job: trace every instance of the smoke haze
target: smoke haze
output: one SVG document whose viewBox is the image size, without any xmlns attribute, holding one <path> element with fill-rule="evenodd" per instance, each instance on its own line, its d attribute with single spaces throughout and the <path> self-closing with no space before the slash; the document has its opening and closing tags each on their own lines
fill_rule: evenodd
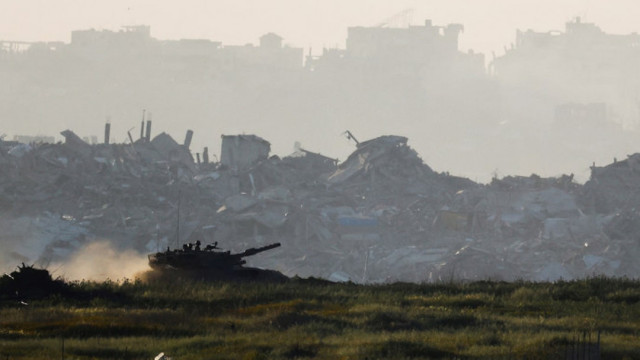
<svg viewBox="0 0 640 360">
<path fill-rule="evenodd" d="M 68 260 L 58 264 L 51 264 L 50 269 L 55 277 L 59 276 L 69 281 L 80 280 L 103 281 L 109 279 L 115 281 L 120 281 L 126 279 L 134 279 L 136 275 L 148 269 L 147 257 L 131 249 L 125 250 L 119 250 L 114 248 L 109 241 L 104 240 L 90 243 L 76 251 Z"/>
<path fill-rule="evenodd" d="M 320 248 L 322 262 L 307 261 L 308 245 L 329 248 L 355 239 L 351 231 L 366 233 L 390 248 L 379 250 L 378 257 L 413 253 L 412 246 L 435 247 L 430 240 L 438 218 L 446 218 L 441 231 L 456 231 L 459 243 L 442 236 L 443 254 L 422 253 L 432 262 L 476 242 L 465 231 L 478 228 L 489 239 L 519 247 L 564 238 L 566 246 L 578 227 L 597 222 L 580 214 L 593 215 L 602 228 L 587 229 L 596 244 L 621 209 L 627 209 L 626 218 L 638 218 L 630 184 L 636 184 L 640 130 L 640 3 L 631 1 L 546 0 L 354 1 L 271 0 L 221 1 L 187 0 L 180 3 L 144 0 L 25 0 L 0 3 L 0 212 L 1 264 L 35 263 L 71 280 L 121 279 L 147 267 L 143 254 L 185 241 L 220 242 L 222 248 L 243 249 L 259 243 L 275 229 L 285 228 L 303 250 L 284 258 L 302 263 L 282 270 L 290 274 L 346 276 L 326 266 L 335 256 Z M 600 266 L 606 274 L 638 274 L 640 270 L 626 264 L 635 262 L 592 245 L 568 264 L 545 261 L 550 268 L 528 268 L 530 278 L 545 279 L 547 273 L 580 275 Z M 381 218 L 406 216 L 390 234 L 400 238 L 387 239 L 338 219 L 337 215 Z M 557 199 L 557 193 L 540 193 L 538 187 L 559 187 L 572 211 L 529 211 L 538 208 L 540 196 Z M 368 267 L 369 252 L 356 249 L 367 266 L 355 268 L 349 257 L 342 262 L 351 276 Z M 297 200 L 313 203 L 316 222 L 304 221 Z M 316 201 L 315 185 L 324 192 L 345 186 L 335 200 Z M 415 225 L 413 238 L 405 238 L 405 220 Z M 406 157 L 396 158 L 389 143 L 403 150 Z M 368 146 L 391 155 L 384 162 Z M 330 185 L 327 175 L 348 171 Z M 628 234 L 612 233 L 611 238 L 626 241 Z M 347 207 L 344 213 L 317 204 Z M 513 225 L 522 231 L 514 244 Z M 522 199 L 507 192 L 518 190 Z"/>
<path fill-rule="evenodd" d="M 354 148 L 339 134 L 349 129 L 361 140 L 391 133 L 408 137 L 425 161 L 436 169 L 487 183 L 493 175 L 536 173 L 547 177 L 573 172 L 579 181 L 587 180 L 591 163 L 602 164 L 634 152 L 637 135 L 622 130 L 637 130 L 639 119 L 637 103 L 638 81 L 632 75 L 634 67 L 616 63 L 616 49 L 592 48 L 580 54 L 568 47 L 559 53 L 575 54 L 549 65 L 558 54 L 542 53 L 520 62 L 512 52 L 526 54 L 515 31 L 532 29 L 536 35 L 565 33 L 565 25 L 578 17 L 601 28 L 605 34 L 628 34 L 639 31 L 634 16 L 640 5 L 631 1 L 451 1 L 444 4 L 416 1 L 378 1 L 322 2 L 282 0 L 241 2 L 192 0 L 182 3 L 118 0 L 112 2 L 54 1 L 9 2 L 0 13 L 0 41 L 51 41 L 56 51 L 48 55 L 40 48 L 17 58 L 8 57 L 0 90 L 0 135 L 50 135 L 60 139 L 59 132 L 69 128 L 83 137 L 100 136 L 105 120 L 112 123 L 112 142 L 128 142 L 128 128 L 135 136 L 143 108 L 153 115 L 154 127 L 180 140 L 187 129 L 194 129 L 193 153 L 205 148 L 217 155 L 222 134 L 257 134 L 271 142 L 271 152 L 283 157 L 293 152 L 293 144 L 299 141 L 303 147 L 343 161 Z M 463 25 L 455 39 L 455 54 L 424 46 L 433 55 L 391 50 L 406 61 L 397 61 L 365 49 L 375 44 L 360 43 L 350 27 L 386 30 L 411 26 L 418 30 L 431 20 L 435 29 L 444 29 L 453 24 Z M 567 114 L 596 103 L 605 106 L 602 120 L 579 134 L 554 119 L 554 110 L 573 103 Z M 262 36 L 272 32 L 282 38 L 279 50 L 296 55 L 283 62 L 263 52 Z M 108 33 L 118 33 L 123 25 L 149 25 L 145 40 L 135 36 L 118 44 Z M 473 60 L 456 62 L 451 59 L 466 57 Z M 592 59 L 586 54 L 601 54 Z"/>
</svg>

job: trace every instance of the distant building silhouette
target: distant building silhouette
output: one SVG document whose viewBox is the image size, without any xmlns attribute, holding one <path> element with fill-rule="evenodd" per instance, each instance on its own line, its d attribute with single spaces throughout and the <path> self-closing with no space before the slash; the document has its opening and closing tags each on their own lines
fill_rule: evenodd
<svg viewBox="0 0 640 360">
<path fill-rule="evenodd" d="M 365 66 L 371 67 L 373 71 L 391 71 L 397 73 L 424 75 L 428 74 L 432 76 L 438 74 L 447 77 L 481 77 L 485 75 L 484 54 L 463 53 L 458 50 L 458 37 L 463 28 L 462 24 L 450 24 L 446 26 L 433 26 L 431 20 L 426 20 L 424 26 L 411 26 L 403 28 L 375 27 L 349 27 L 345 51 L 326 49 L 321 57 L 309 57 L 308 66 L 313 69 L 324 66 L 335 67 L 337 62 L 348 63 L 358 67 Z"/>
<path fill-rule="evenodd" d="M 579 164 L 608 160 L 612 153 L 624 154 L 637 151 L 637 134 L 627 131 L 640 126 L 640 38 L 638 34 L 612 35 L 579 19 L 567 23 L 564 32 L 518 31 L 514 43 L 503 56 L 495 57 L 486 71 L 484 54 L 458 49 L 463 24 L 434 25 L 429 19 L 417 26 L 391 27 L 392 20 L 373 27 L 356 26 L 348 28 L 345 48 L 324 49 L 319 57 L 309 53 L 305 60 L 302 48 L 288 46 L 280 35 L 273 33 L 262 34 L 256 44 L 230 45 L 207 39 L 160 40 L 153 37 L 149 25 L 129 26 L 117 31 L 91 29 L 72 31 L 71 43 L 0 41 L 0 123 L 7 124 L 2 133 L 27 134 L 35 128 L 38 134 L 57 134 L 63 126 L 83 136 L 101 131 L 103 118 L 110 117 L 111 138 L 127 138 L 130 127 L 142 127 L 137 117 L 142 109 L 152 109 L 167 132 L 182 131 L 185 121 L 194 131 L 194 148 L 205 146 L 232 152 L 231 141 L 217 136 L 223 133 L 255 133 L 287 148 L 296 141 L 333 158 L 350 152 L 352 145 L 339 136 L 346 129 L 372 138 L 389 132 L 410 137 L 418 152 L 429 155 L 435 166 L 480 179 L 490 177 L 498 165 L 502 173 L 524 173 L 535 171 L 554 176 L 560 171 L 580 172 Z M 223 163 L 232 163 L 226 154 Z"/>
<path fill-rule="evenodd" d="M 610 113 L 615 114 L 611 119 L 629 127 L 636 127 L 640 122 L 640 36 L 636 33 L 625 35 L 617 35 L 607 34 L 594 24 L 582 22 L 579 17 L 567 23 L 564 32 L 552 31 L 547 32 L 517 31 L 515 44 L 506 50 L 505 55 L 495 59 L 491 65 L 492 72 L 504 87 L 506 92 L 512 92 L 515 88 L 518 96 L 514 103 L 513 108 L 528 114 L 533 99 L 552 113 L 556 106 L 566 103 L 605 103 Z M 540 117 L 538 111 L 533 113 Z"/>
</svg>

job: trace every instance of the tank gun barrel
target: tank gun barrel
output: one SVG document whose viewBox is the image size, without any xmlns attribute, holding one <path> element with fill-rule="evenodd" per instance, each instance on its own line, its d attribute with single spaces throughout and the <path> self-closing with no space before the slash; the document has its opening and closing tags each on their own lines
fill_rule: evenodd
<svg viewBox="0 0 640 360">
<path fill-rule="evenodd" d="M 252 256 L 256 254 L 276 248 L 282 245 L 279 243 L 274 243 L 272 244 L 257 248 L 252 248 L 248 249 L 243 252 L 237 255 L 241 258 L 249 256 Z"/>
</svg>

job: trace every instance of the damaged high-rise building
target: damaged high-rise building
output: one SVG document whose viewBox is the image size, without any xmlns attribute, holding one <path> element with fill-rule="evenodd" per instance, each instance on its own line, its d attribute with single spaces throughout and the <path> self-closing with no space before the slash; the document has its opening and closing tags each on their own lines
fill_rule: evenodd
<svg viewBox="0 0 640 360">
<path fill-rule="evenodd" d="M 152 109 L 167 133 L 183 133 L 179 124 L 188 121 L 188 127 L 201 133 L 214 131 L 227 134 L 258 133 L 275 143 L 272 153 L 287 153 L 296 141 L 331 158 L 346 157 L 352 149 L 336 135 L 348 128 L 364 137 L 374 137 L 384 132 L 413 137 L 416 149 L 429 156 L 433 164 L 482 181 L 490 181 L 493 173 L 528 173 L 535 171 L 551 176 L 570 169 L 583 182 L 589 175 L 587 168 L 576 164 L 600 163 L 634 152 L 637 135 L 639 83 L 637 34 L 613 35 L 580 20 L 570 21 L 562 32 L 519 31 L 515 36 L 514 45 L 491 59 L 487 73 L 484 54 L 459 49 L 464 25 L 428 21 L 404 27 L 381 26 L 355 26 L 347 28 L 344 48 L 313 49 L 303 60 L 303 48 L 288 45 L 285 38 L 276 33 L 256 34 L 256 44 L 231 45 L 207 39 L 156 40 L 149 26 L 132 26 L 117 30 L 74 30 L 70 43 L 53 42 L 36 43 L 0 41 L 0 73 L 3 78 L 0 94 L 3 122 L 10 126 L 2 132 L 28 134 L 29 127 L 53 134 L 60 130 L 52 124 L 63 122 L 79 134 L 94 134 L 103 118 L 110 118 L 114 128 L 131 128 L 131 115 L 145 108 Z M 222 139 L 216 136 L 206 145 L 199 136 L 193 146 L 220 149 Z M 128 137 L 127 132 L 113 133 L 111 139 Z"/>
</svg>

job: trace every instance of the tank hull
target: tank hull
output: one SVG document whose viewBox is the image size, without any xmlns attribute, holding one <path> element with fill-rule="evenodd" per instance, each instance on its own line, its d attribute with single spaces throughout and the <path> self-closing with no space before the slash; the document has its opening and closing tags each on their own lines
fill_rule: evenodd
<svg viewBox="0 0 640 360">
<path fill-rule="evenodd" d="M 279 242 L 258 248 L 252 248 L 236 254 L 231 254 L 230 251 L 200 250 L 185 249 L 181 250 L 169 250 L 148 255 L 149 266 L 157 273 L 162 276 L 175 275 L 208 280 L 253 280 L 284 281 L 288 278 L 276 271 L 242 267 L 246 262 L 243 258 L 279 247 Z"/>
</svg>

